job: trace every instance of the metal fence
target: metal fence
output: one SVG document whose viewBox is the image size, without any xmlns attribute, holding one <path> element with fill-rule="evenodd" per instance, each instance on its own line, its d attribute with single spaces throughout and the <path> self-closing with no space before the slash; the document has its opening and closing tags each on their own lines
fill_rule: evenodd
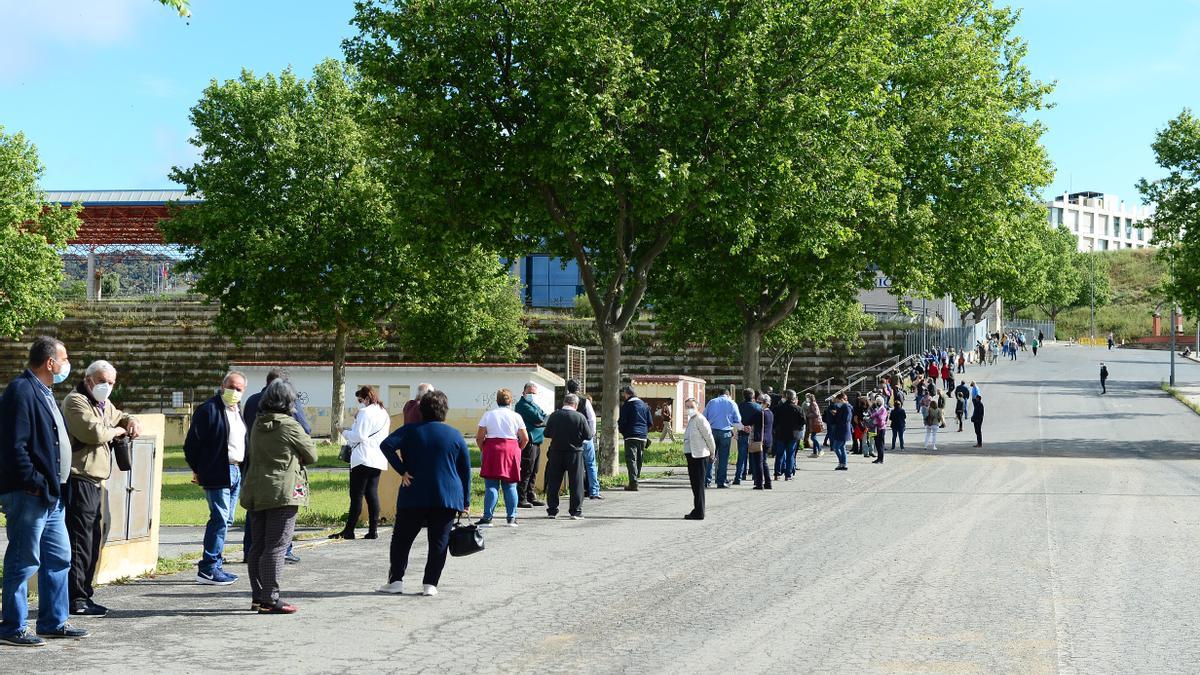
<svg viewBox="0 0 1200 675">
<path fill-rule="evenodd" d="M 1040 332 L 1043 333 L 1049 339 L 1055 339 L 1055 321 L 1039 321 L 1016 319 L 1004 321 L 1003 325 L 1006 331 L 1011 330 L 1017 330 L 1027 333 L 1029 338 L 1035 336 Z"/>
<path fill-rule="evenodd" d="M 934 329 L 929 328 L 906 331 L 905 336 L 905 355 L 921 354 L 928 349 L 933 347 L 967 351 L 973 349 L 977 340 L 983 339 L 986 335 L 986 322 L 981 322 L 973 325 L 950 328 Z"/>
</svg>

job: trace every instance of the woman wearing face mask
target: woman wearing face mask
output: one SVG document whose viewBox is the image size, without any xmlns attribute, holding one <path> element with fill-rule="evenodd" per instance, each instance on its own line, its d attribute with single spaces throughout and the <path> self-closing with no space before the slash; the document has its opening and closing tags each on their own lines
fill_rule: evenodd
<svg viewBox="0 0 1200 675">
<path fill-rule="evenodd" d="M 351 429 L 343 431 L 343 439 L 352 446 L 350 464 L 350 506 L 346 523 L 342 532 L 334 534 L 331 538 L 353 539 L 365 496 L 368 509 L 368 531 L 364 538 L 376 539 L 380 510 L 378 487 L 380 475 L 387 466 L 387 462 L 380 449 L 380 444 L 389 432 L 390 417 L 374 389 L 363 385 L 355 393 L 360 408 Z"/>
<path fill-rule="evenodd" d="M 87 368 L 83 379 L 62 403 L 63 417 L 72 444 L 72 461 L 67 488 L 65 521 L 71 548 L 71 563 L 68 579 L 68 588 L 71 615 L 104 616 L 108 610 L 92 600 L 94 590 L 92 584 L 100 549 L 104 545 L 101 519 L 102 483 L 110 477 L 112 463 L 109 443 L 120 436 L 138 437 L 139 429 L 136 419 L 116 408 L 109 399 L 116 381 L 117 371 L 108 361 L 97 360 Z"/>
<path fill-rule="evenodd" d="M 687 421 L 684 436 L 684 452 L 687 463 L 689 480 L 693 495 L 694 506 L 693 511 L 683 517 L 689 520 L 703 520 L 705 516 L 705 465 L 707 460 L 717 449 L 711 426 L 705 416 L 699 414 L 696 399 L 690 398 L 684 402 L 684 414 Z"/>
</svg>

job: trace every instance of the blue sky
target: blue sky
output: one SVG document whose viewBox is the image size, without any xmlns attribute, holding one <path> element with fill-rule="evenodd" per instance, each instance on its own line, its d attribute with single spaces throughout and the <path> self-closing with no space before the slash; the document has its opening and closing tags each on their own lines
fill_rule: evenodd
<svg viewBox="0 0 1200 675">
<path fill-rule="evenodd" d="M 351 33 L 352 0 L 192 0 L 193 17 L 188 23 L 151 0 L 0 0 L 0 124 L 9 132 L 23 130 L 38 147 L 46 170 L 42 186 L 47 189 L 159 188 L 172 186 L 165 175 L 173 164 L 190 164 L 196 154 L 186 141 L 191 131 L 187 113 L 209 80 L 234 78 L 243 66 L 258 73 L 275 72 L 289 65 L 305 74 L 322 58 L 340 55 L 340 41 Z M 1057 82 L 1053 108 L 1039 115 L 1048 128 L 1044 140 L 1058 173 L 1047 194 L 1086 189 L 1118 194 L 1129 202 L 1138 199 L 1133 186 L 1139 177 L 1158 175 L 1149 146 L 1155 131 L 1186 106 L 1200 106 L 1200 0 L 1025 0 L 1019 33 L 1029 42 L 1028 64 L 1039 79 Z"/>
</svg>

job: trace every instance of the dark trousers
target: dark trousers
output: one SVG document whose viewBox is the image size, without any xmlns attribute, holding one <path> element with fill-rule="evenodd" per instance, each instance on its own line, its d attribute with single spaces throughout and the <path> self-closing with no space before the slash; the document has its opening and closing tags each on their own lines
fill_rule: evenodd
<svg viewBox="0 0 1200 675">
<path fill-rule="evenodd" d="M 696 458 L 689 455 L 685 455 L 687 463 L 689 481 L 693 495 L 693 508 L 692 515 L 703 518 L 705 513 L 705 477 L 708 458 Z"/>
<path fill-rule="evenodd" d="M 574 515 L 581 515 L 582 492 L 584 476 L 584 469 L 581 452 L 567 451 L 548 451 L 545 479 L 547 510 L 548 515 L 557 515 L 559 509 L 560 495 L 564 473 L 568 479 L 569 493 L 569 514 Z"/>
<path fill-rule="evenodd" d="M 977 444 L 982 445 L 982 421 L 973 421 L 973 424 L 977 441 Z"/>
<path fill-rule="evenodd" d="M 428 555 L 423 580 L 424 584 L 436 586 L 440 579 L 446 560 L 451 529 L 457 515 L 455 509 L 433 508 L 408 508 L 398 509 L 390 547 L 390 560 L 389 583 L 403 579 L 405 574 L 412 545 L 422 527 L 427 527 L 428 545 Z"/>
<path fill-rule="evenodd" d="M 540 444 L 536 444 L 531 441 L 522 449 L 520 472 L 520 481 L 518 485 L 518 499 L 522 502 L 532 502 L 536 498 L 534 483 L 540 460 Z"/>
<path fill-rule="evenodd" d="M 895 451 L 897 440 L 899 441 L 900 449 L 904 450 L 904 427 L 898 428 L 893 427 L 892 430 L 891 445 L 891 449 Z"/>
<path fill-rule="evenodd" d="M 92 598 L 94 591 L 92 583 L 95 575 L 96 566 L 103 541 L 101 514 L 103 491 L 100 485 L 72 475 L 67 484 L 65 523 L 71 550 L 71 562 L 68 578 L 68 594 L 71 601 Z"/>
<path fill-rule="evenodd" d="M 768 453 L 764 450 L 757 453 L 749 453 L 748 458 L 755 487 L 771 489 L 771 476 L 770 469 L 768 465 Z"/>
<path fill-rule="evenodd" d="M 875 451 L 877 455 L 877 460 L 881 462 L 883 461 L 885 448 L 885 438 L 886 431 L 881 429 L 878 433 L 876 433 L 874 438 L 875 446 Z"/>
<path fill-rule="evenodd" d="M 1106 393 L 1107 389 L 1106 388 L 1106 378 L 1101 378 L 1102 392 L 1102 393 Z"/>
<path fill-rule="evenodd" d="M 365 495 L 367 503 L 370 531 L 374 532 L 379 522 L 380 505 L 378 491 L 381 470 L 364 465 L 359 465 L 351 468 L 349 485 L 350 495 L 350 507 L 344 531 L 350 534 L 356 528 L 361 513 L 362 503 Z"/>
<path fill-rule="evenodd" d="M 247 512 L 247 520 L 253 523 L 255 535 L 252 541 L 252 547 L 246 554 L 246 558 L 253 600 L 264 606 L 273 606 L 279 602 L 279 581 L 284 565 L 284 556 L 292 539 L 298 509 L 297 505 L 266 509 Z"/>
<path fill-rule="evenodd" d="M 624 442 L 626 466 L 629 478 L 629 487 L 637 487 L 642 469 L 645 449 L 647 441 L 645 438 L 625 438 Z"/>
</svg>

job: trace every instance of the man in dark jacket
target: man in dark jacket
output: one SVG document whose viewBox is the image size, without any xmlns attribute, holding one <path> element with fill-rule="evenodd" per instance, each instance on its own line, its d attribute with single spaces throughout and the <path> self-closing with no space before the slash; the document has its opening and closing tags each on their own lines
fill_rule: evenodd
<svg viewBox="0 0 1200 675">
<path fill-rule="evenodd" d="M 583 519 L 581 508 L 583 494 L 584 472 L 582 457 L 584 443 L 590 439 L 591 435 L 586 417 L 577 411 L 579 397 L 575 394 L 568 393 L 564 398 L 562 407 L 550 415 L 545 427 L 545 437 L 550 439 L 547 455 L 545 482 L 547 498 L 547 514 L 549 518 L 557 518 L 563 474 L 567 474 L 570 496 L 569 513 L 572 520 Z"/>
<path fill-rule="evenodd" d="M 538 384 L 529 381 L 524 386 L 522 396 L 514 406 L 514 411 L 522 417 L 529 435 L 529 441 L 522 450 L 520 470 L 520 483 L 518 487 L 519 508 L 532 508 L 536 506 L 544 506 L 545 502 L 537 500 L 534 484 L 540 461 L 540 449 L 544 439 L 544 432 L 547 416 L 543 409 L 534 401 L 538 390 Z"/>
<path fill-rule="evenodd" d="M 1109 372 L 1105 364 L 1101 362 L 1100 371 L 1100 380 L 1102 387 L 1102 394 L 1107 394 L 1106 383 L 1109 376 Z"/>
<path fill-rule="evenodd" d="M 620 391 L 622 402 L 619 415 L 618 428 L 623 437 L 629 481 L 624 490 L 628 491 L 637 491 L 645 451 L 648 441 L 649 430 L 653 422 L 650 407 L 637 396 L 631 385 L 624 385 Z"/>
<path fill-rule="evenodd" d="M 974 428 L 977 439 L 976 447 L 982 447 L 982 426 L 984 418 L 984 408 L 981 397 L 977 395 L 973 401 L 971 420 Z"/>
<path fill-rule="evenodd" d="M 806 425 L 806 416 L 797 403 L 797 396 L 795 391 L 788 389 L 783 391 L 781 399 L 772 409 L 774 418 L 773 451 L 775 456 L 774 469 L 774 476 L 776 480 L 782 475 L 787 480 L 791 480 L 795 471 L 795 462 L 798 445 Z"/>
<path fill-rule="evenodd" d="M 232 525 L 241 485 L 241 463 L 245 460 L 247 431 L 239 405 L 246 386 L 245 374 L 234 371 L 225 375 L 220 393 L 199 406 L 194 413 L 184 444 L 185 458 L 194 475 L 193 480 L 204 489 L 210 512 L 204 538 L 203 553 L 196 579 L 198 583 L 206 585 L 228 585 L 237 581 L 237 576 L 223 570 L 223 551 L 228 529 Z"/>
<path fill-rule="evenodd" d="M 0 643 L 18 646 L 43 646 L 43 638 L 81 638 L 89 634 L 66 623 L 69 611 L 68 577 L 71 559 L 63 499 L 71 465 L 71 444 L 64 420 L 50 387 L 65 381 L 71 368 L 64 344 L 51 337 L 38 337 L 29 349 L 28 368 L 7 386 L 0 398 L 0 504 L 6 516 L 7 549 L 4 558 Z M 28 580 L 36 571 L 38 575 L 39 607 L 36 630 L 38 636 L 30 635 L 26 626 Z"/>
<path fill-rule="evenodd" d="M 281 378 L 287 380 L 286 372 L 279 368 L 273 368 L 268 371 L 263 389 L 247 398 L 243 406 L 242 416 L 247 430 L 252 429 L 257 415 L 260 401 L 268 386 L 274 381 Z M 305 433 L 311 436 L 312 431 L 301 406 L 298 402 L 293 408 L 292 417 L 298 422 Z M 247 555 L 251 549 L 253 533 L 250 519 L 246 518 L 244 529 L 243 552 Z M 293 542 L 289 542 L 284 558 L 286 563 L 295 564 L 300 562 L 300 557 L 293 552 Z M 249 431 L 247 431 L 245 447 L 249 448 Z M 247 467 L 243 464 L 240 468 L 244 474 Z"/>
<path fill-rule="evenodd" d="M 754 401 L 755 393 L 753 389 L 747 388 L 742 391 L 743 400 L 738 406 L 743 426 L 738 432 L 737 440 L 738 454 L 733 485 L 739 485 L 749 472 L 749 445 L 754 427 L 760 425 L 762 421 L 762 407 Z"/>
</svg>

